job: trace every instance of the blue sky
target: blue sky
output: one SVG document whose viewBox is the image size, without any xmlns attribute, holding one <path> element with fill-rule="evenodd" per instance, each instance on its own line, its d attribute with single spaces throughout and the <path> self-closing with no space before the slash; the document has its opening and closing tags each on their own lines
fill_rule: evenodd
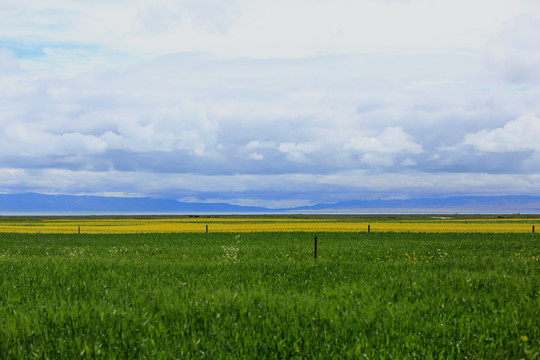
<svg viewBox="0 0 540 360">
<path fill-rule="evenodd" d="M 0 192 L 165 197 L 184 201 L 223 202 L 244 205 L 287 207 L 356 199 L 431 197 L 455 195 L 537 195 L 540 188 L 540 3 L 535 0 L 332 0 L 145 1 L 3 0 L 0 9 Z"/>
</svg>

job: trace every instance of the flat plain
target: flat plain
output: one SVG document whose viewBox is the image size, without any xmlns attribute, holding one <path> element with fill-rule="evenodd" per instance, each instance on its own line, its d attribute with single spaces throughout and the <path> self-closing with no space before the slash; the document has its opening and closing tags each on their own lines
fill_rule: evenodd
<svg viewBox="0 0 540 360">
<path fill-rule="evenodd" d="M 143 233 L 174 233 L 229 232 L 237 233 L 248 232 L 363 232 L 367 231 L 378 232 L 431 232 L 436 233 L 449 232 L 532 233 L 540 220 L 539 215 L 372 215 L 256 215 L 182 216 L 148 216 L 133 217 L 120 216 L 38 217 L 0 217 L 0 232 L 35 233 L 81 233 L 94 234 Z"/>
<path fill-rule="evenodd" d="M 524 231 L 416 231 L 383 231 L 374 224 L 409 224 L 408 220 L 445 225 L 449 219 L 406 217 L 389 219 L 382 217 L 326 217 L 308 218 L 265 217 L 250 221 L 254 217 L 184 218 L 134 218 L 1 219 L 0 228 L 17 221 L 21 225 L 46 221 L 69 221 L 70 233 L 9 231 L 0 234 L 0 359 L 40 358 L 188 358 L 229 359 L 458 358 L 538 358 L 540 350 L 540 238 L 530 230 L 538 218 L 522 216 L 511 219 L 473 217 L 457 219 L 467 223 L 524 225 Z M 91 221 L 159 221 L 177 226 L 180 221 L 193 221 L 199 226 L 194 232 L 179 231 L 115 233 L 113 224 L 109 224 L 109 232 L 78 233 L 78 222 Z M 221 231 L 212 231 L 218 224 L 230 221 L 235 225 L 268 224 L 264 219 L 294 224 L 341 223 L 358 225 L 354 230 L 328 228 L 234 231 L 235 227 Z M 317 239 L 317 261 L 314 257 L 315 235 Z M 366 232 L 365 224 L 372 225 L 372 231 Z"/>
</svg>

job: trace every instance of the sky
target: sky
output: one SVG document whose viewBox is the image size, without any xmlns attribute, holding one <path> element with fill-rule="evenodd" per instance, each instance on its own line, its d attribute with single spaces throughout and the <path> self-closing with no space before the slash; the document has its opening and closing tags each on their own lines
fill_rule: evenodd
<svg viewBox="0 0 540 360">
<path fill-rule="evenodd" d="M 479 195 L 539 195 L 540 179 L 540 2 L 534 0 L 83 0 L 0 0 L 0 192 L 170 198 L 190 202 L 219 202 L 277 208 L 356 200 Z"/>
</svg>

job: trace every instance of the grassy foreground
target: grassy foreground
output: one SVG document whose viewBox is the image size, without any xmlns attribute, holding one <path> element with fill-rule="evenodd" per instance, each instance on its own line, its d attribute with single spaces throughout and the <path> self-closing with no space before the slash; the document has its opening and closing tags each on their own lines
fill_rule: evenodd
<svg viewBox="0 0 540 360">
<path fill-rule="evenodd" d="M 313 235 L 305 232 L 265 233 L 120 234 L 0 234 L 0 359 L 45 358 L 140 358 L 277 359 L 300 358 L 318 359 L 371 358 L 540 358 L 540 237 L 536 234 L 426 233 L 325 233 L 318 236 L 318 261 L 313 260 Z"/>
</svg>

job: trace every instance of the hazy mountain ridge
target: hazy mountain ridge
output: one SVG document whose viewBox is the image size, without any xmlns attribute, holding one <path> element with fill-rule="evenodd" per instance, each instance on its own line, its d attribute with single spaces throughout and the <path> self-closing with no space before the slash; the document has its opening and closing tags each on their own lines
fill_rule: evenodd
<svg viewBox="0 0 540 360">
<path fill-rule="evenodd" d="M 457 196 L 442 198 L 391 199 L 385 200 L 364 200 L 339 202 L 334 204 L 320 204 L 307 207 L 297 208 L 306 211 L 340 211 L 349 210 L 354 212 L 358 211 L 377 210 L 389 210 L 393 209 L 399 212 L 465 212 L 499 212 L 510 213 L 524 212 L 540 212 L 540 196 L 531 196 L 511 195 L 509 196 Z"/>
<path fill-rule="evenodd" d="M 157 213 L 264 213 L 287 212 L 326 213 L 367 213 L 372 212 L 405 213 L 409 212 L 448 213 L 452 212 L 461 213 L 487 212 L 498 213 L 540 213 L 540 196 L 458 196 L 442 198 L 395 199 L 383 200 L 354 200 L 334 203 L 292 208 L 272 209 L 261 207 L 242 206 L 223 203 L 188 203 L 169 199 L 88 196 L 58 195 L 48 195 L 33 193 L 22 194 L 0 194 L 0 212 L 7 213 L 44 212 L 104 212 L 115 213 L 120 212 Z"/>
<path fill-rule="evenodd" d="M 268 209 L 257 207 L 239 206 L 223 203 L 190 203 L 180 202 L 173 199 L 137 198 L 115 197 L 87 196 L 57 195 L 48 195 L 33 193 L 25 193 L 23 194 L 0 194 L 0 212 L 53 212 L 57 211 L 66 212 L 72 211 L 77 212 L 145 212 L 207 212 L 211 211 L 218 212 L 254 212 L 269 211 Z"/>
</svg>

